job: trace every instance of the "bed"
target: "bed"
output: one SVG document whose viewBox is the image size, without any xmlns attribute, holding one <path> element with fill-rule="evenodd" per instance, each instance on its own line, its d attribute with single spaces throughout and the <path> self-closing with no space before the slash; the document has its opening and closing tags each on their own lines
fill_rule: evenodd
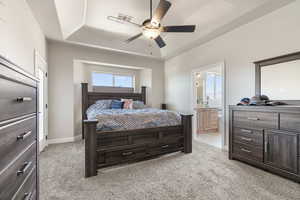
<svg viewBox="0 0 300 200">
<path fill-rule="evenodd" d="M 85 140 L 85 177 L 89 177 L 96 176 L 98 169 L 119 164 L 135 162 L 153 158 L 170 153 L 177 152 L 192 153 L 192 133 L 191 126 L 192 120 L 192 115 L 177 114 L 171 111 L 148 108 L 133 110 L 105 110 L 91 109 L 98 100 L 109 100 L 132 99 L 136 101 L 141 101 L 146 105 L 146 87 L 141 87 L 141 93 L 112 93 L 88 92 L 88 83 L 82 83 L 82 136 Z"/>
</svg>

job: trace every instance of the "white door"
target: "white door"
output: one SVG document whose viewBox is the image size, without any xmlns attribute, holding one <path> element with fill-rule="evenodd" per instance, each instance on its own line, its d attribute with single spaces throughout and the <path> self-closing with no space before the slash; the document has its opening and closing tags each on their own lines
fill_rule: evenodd
<svg viewBox="0 0 300 200">
<path fill-rule="evenodd" d="M 39 117 L 38 121 L 39 127 L 39 137 L 38 135 L 40 145 L 39 146 L 41 152 L 47 145 L 48 123 L 48 111 L 47 92 L 47 72 L 44 72 L 44 70 L 40 68 L 38 68 L 39 88 L 38 94 L 39 96 Z"/>
</svg>

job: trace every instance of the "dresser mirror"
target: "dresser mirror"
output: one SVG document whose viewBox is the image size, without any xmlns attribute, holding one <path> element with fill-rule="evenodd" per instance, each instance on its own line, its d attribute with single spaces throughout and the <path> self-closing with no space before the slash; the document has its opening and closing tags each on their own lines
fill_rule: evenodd
<svg viewBox="0 0 300 200">
<path fill-rule="evenodd" d="M 256 95 L 267 95 L 271 100 L 284 102 L 288 104 L 300 104 L 300 95 L 299 91 L 300 81 L 300 52 L 291 54 L 282 56 L 255 62 L 256 68 Z"/>
</svg>

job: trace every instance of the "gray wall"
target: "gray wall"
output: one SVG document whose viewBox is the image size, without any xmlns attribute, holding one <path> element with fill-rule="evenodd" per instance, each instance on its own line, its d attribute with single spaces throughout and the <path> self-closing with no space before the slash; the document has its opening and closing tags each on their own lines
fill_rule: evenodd
<svg viewBox="0 0 300 200">
<path fill-rule="evenodd" d="M 108 63 L 120 65 L 140 67 L 148 69 L 152 69 L 152 88 L 148 88 L 151 92 L 151 103 L 153 107 L 160 107 L 160 105 L 164 100 L 164 62 L 157 60 L 144 57 L 114 52 L 87 47 L 69 44 L 53 41 L 48 41 L 48 54 L 49 76 L 49 139 L 58 139 L 71 138 L 75 136 L 75 115 L 79 107 L 75 106 L 75 88 L 79 86 L 74 85 L 74 60 L 80 60 L 91 61 L 101 63 Z"/>
</svg>

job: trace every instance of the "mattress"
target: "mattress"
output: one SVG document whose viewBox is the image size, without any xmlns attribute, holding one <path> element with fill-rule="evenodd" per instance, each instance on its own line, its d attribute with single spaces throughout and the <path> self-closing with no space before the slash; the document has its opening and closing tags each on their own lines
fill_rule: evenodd
<svg viewBox="0 0 300 200">
<path fill-rule="evenodd" d="M 146 108 L 144 109 L 100 109 L 87 112 L 88 119 L 98 119 L 97 130 L 100 131 L 113 131 L 128 130 L 150 128 L 181 125 L 181 117 L 179 113 L 173 111 L 165 110 L 161 110 L 153 108 Z"/>
</svg>

